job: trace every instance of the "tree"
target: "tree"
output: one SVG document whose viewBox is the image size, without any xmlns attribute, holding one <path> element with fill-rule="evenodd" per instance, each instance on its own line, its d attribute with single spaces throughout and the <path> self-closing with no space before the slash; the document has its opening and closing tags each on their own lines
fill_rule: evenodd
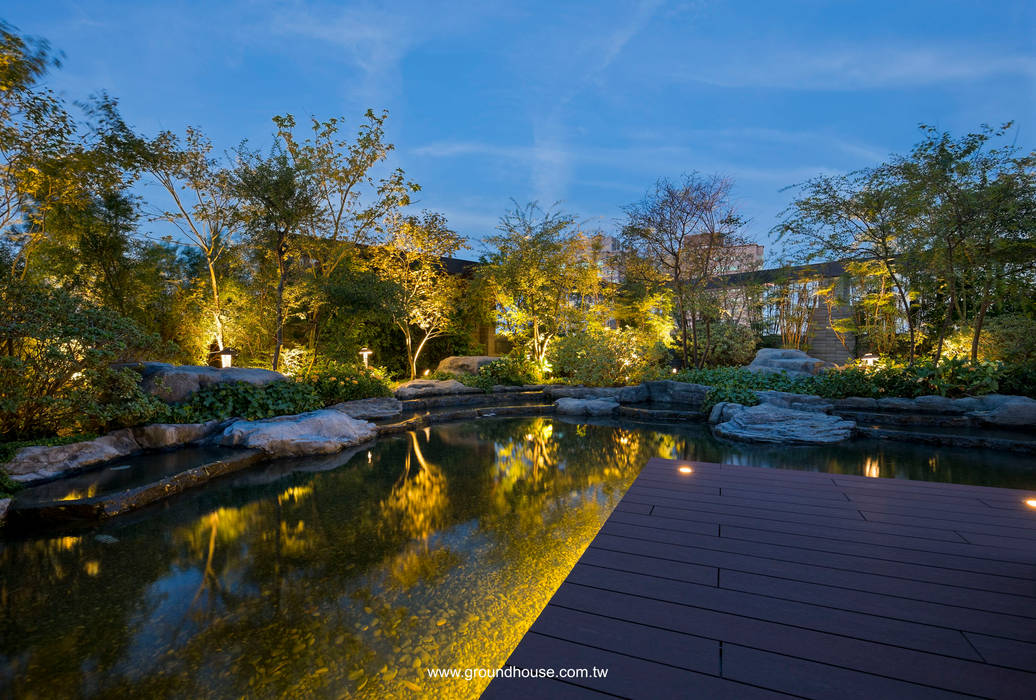
<svg viewBox="0 0 1036 700">
<path fill-rule="evenodd" d="M 588 239 L 577 231 L 573 216 L 553 210 L 543 211 L 534 202 L 522 207 L 517 206 L 501 218 L 497 235 L 486 238 L 487 243 L 497 248 L 496 252 L 484 257 L 481 272 L 494 288 L 498 320 L 506 336 L 516 343 L 526 343 L 532 359 L 542 368 L 551 342 L 571 327 L 578 326 L 591 301 L 597 297 L 600 287 L 599 271 L 586 254 Z"/>
<path fill-rule="evenodd" d="M 150 141 L 134 136 L 134 143 L 143 168 L 162 186 L 172 200 L 172 209 L 159 211 L 154 218 L 172 223 L 187 242 L 202 254 L 205 265 L 210 297 L 210 312 L 215 336 L 220 347 L 226 347 L 226 310 L 224 297 L 221 293 L 220 265 L 229 255 L 241 222 L 233 174 L 229 169 L 221 167 L 210 155 L 213 145 L 199 130 L 188 127 L 183 140 L 167 130 Z"/>
<path fill-rule="evenodd" d="M 1013 144 L 990 149 L 990 142 L 1005 135 L 1012 125 L 1008 123 L 996 130 L 985 125 L 978 131 L 957 139 L 932 127 L 922 126 L 924 137 L 908 157 L 893 160 L 912 196 L 920 202 L 912 250 L 930 276 L 936 277 L 935 288 L 948 290 L 933 354 L 937 362 L 952 324 L 973 327 L 970 358 L 977 360 L 984 321 L 999 292 L 1019 282 L 1026 282 L 1036 268 L 1036 152 L 1024 154 Z"/>
<path fill-rule="evenodd" d="M 418 185 L 406 179 L 403 170 L 396 168 L 380 179 L 375 178 L 374 171 L 395 147 L 385 141 L 384 124 L 388 112 L 377 114 L 368 110 L 353 142 L 341 137 L 344 118 L 333 118 L 323 121 L 312 119 L 309 138 L 301 139 L 296 135 L 296 120 L 291 114 L 274 117 L 277 133 L 294 165 L 310 173 L 316 194 L 318 213 L 307 222 L 300 245 L 303 252 L 312 263 L 304 272 L 310 277 L 312 292 L 307 300 L 308 344 L 314 361 L 322 325 L 330 314 L 326 313 L 328 285 L 332 283 L 341 266 L 358 260 L 356 247 L 379 243 L 384 232 L 383 222 L 393 220 L 395 211 L 410 204 L 410 195 L 420 189 Z"/>
<path fill-rule="evenodd" d="M 278 370 L 284 338 L 285 288 L 294 258 L 290 255 L 293 251 L 298 254 L 299 238 L 318 214 L 317 190 L 309 172 L 297 168 L 286 153 L 275 148 L 267 158 L 241 148 L 239 152 L 240 161 L 233 180 L 236 193 L 246 204 L 246 229 L 254 246 L 272 256 L 276 265 L 276 286 L 272 370 Z"/>
<path fill-rule="evenodd" d="M 440 214 L 425 212 L 421 218 L 411 217 L 400 219 L 385 245 L 375 248 L 373 254 L 376 269 L 391 285 L 386 301 L 386 307 L 394 323 L 404 336 L 410 379 L 416 378 L 418 358 L 429 340 L 446 335 L 450 331 L 452 314 L 460 291 L 460 281 L 446 271 L 442 258 L 452 256 L 465 245 L 459 235 L 448 228 L 445 218 Z"/>
<path fill-rule="evenodd" d="M 911 229 L 916 219 L 918 202 L 904 185 L 898 169 L 888 164 L 874 168 L 864 169 L 840 176 L 820 176 L 800 186 L 801 195 L 782 213 L 783 219 L 776 229 L 779 239 L 787 239 L 805 261 L 827 258 L 852 262 L 874 261 L 895 290 L 909 335 L 909 355 L 912 362 L 918 344 L 916 291 L 911 288 L 909 276 L 913 261 L 908 255 Z"/>
<path fill-rule="evenodd" d="M 676 183 L 662 177 L 641 202 L 625 207 L 627 221 L 622 233 L 623 245 L 630 259 L 629 269 L 647 280 L 662 280 L 672 290 L 679 334 L 682 366 L 704 367 L 710 353 L 712 324 L 720 319 L 723 308 L 724 290 L 718 285 L 717 276 L 723 273 L 751 269 L 755 263 L 746 255 L 747 240 L 739 233 L 746 222 L 736 211 L 729 198 L 733 184 L 729 179 L 692 173 Z"/>
</svg>

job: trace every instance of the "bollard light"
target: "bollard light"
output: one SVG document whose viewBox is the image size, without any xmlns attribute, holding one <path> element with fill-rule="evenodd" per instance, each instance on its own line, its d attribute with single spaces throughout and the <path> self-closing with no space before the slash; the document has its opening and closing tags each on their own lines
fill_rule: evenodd
<svg viewBox="0 0 1036 700">
<path fill-rule="evenodd" d="M 364 347 L 358 352 L 362 358 L 363 362 L 365 368 L 369 367 L 369 358 L 373 353 L 373 351 L 366 347 Z"/>
<path fill-rule="evenodd" d="M 869 367 L 875 365 L 880 358 L 872 353 L 866 353 L 860 360 L 864 365 Z"/>
</svg>

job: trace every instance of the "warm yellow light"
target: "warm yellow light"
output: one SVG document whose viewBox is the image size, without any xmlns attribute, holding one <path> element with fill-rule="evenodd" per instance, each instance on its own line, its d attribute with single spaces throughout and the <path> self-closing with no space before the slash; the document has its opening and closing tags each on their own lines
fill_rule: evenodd
<svg viewBox="0 0 1036 700">
<path fill-rule="evenodd" d="M 369 358 L 373 353 L 373 351 L 366 347 L 363 347 L 359 352 L 363 360 L 364 367 L 369 367 Z"/>
<path fill-rule="evenodd" d="M 97 560 L 89 560 L 84 563 L 84 569 L 88 576 L 96 576 L 99 574 L 100 564 Z"/>
<path fill-rule="evenodd" d="M 1030 507 L 1035 508 L 1036 508 L 1036 498 L 1030 498 L 1025 501 L 1025 504 Z"/>
<path fill-rule="evenodd" d="M 671 373 L 675 375 L 678 371 L 676 367 L 672 368 Z"/>
<path fill-rule="evenodd" d="M 423 372 L 423 376 L 428 376 L 430 373 L 430 369 L 425 369 Z"/>
<path fill-rule="evenodd" d="M 681 473 L 686 474 L 690 474 L 694 471 L 691 467 L 687 466 L 682 466 L 677 470 Z"/>
</svg>

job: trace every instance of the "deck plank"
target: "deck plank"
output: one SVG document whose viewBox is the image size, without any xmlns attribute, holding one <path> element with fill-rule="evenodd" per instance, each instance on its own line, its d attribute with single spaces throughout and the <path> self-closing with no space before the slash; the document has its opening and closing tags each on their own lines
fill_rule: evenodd
<svg viewBox="0 0 1036 700">
<path fill-rule="evenodd" d="M 944 698 L 970 696 L 1008 698 L 1031 697 L 1036 684 L 1036 511 L 1023 503 L 1036 495 L 1029 491 L 651 458 L 508 661 L 510 668 L 609 668 L 608 678 L 493 680 L 484 697 L 585 697 L 597 692 L 626 697 L 891 697 Z"/>
</svg>

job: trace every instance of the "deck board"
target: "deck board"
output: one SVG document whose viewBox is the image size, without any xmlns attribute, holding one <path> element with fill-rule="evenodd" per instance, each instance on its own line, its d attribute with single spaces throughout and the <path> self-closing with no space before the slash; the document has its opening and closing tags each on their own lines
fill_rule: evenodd
<svg viewBox="0 0 1036 700">
<path fill-rule="evenodd" d="M 1016 490 L 655 459 L 649 462 L 506 663 L 510 669 L 608 667 L 607 678 L 540 679 L 498 678 L 489 685 L 483 697 L 584 697 L 597 692 L 620 697 L 815 697 L 866 698 L 1033 697 L 1036 687 L 1036 511 L 1023 503 L 1036 493 Z"/>
</svg>

